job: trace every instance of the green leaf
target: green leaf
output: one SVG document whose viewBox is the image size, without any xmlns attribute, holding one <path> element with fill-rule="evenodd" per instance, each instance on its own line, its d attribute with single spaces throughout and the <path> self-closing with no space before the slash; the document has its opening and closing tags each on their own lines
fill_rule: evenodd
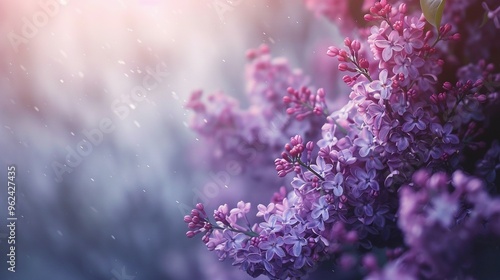
<svg viewBox="0 0 500 280">
<path fill-rule="evenodd" d="M 446 0 L 420 0 L 420 5 L 425 17 L 428 22 L 437 28 L 441 27 L 440 26 Z"/>
</svg>

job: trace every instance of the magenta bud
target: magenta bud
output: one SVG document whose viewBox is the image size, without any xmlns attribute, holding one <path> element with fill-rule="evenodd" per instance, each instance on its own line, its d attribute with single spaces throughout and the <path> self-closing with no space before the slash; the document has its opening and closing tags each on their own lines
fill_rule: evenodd
<svg viewBox="0 0 500 280">
<path fill-rule="evenodd" d="M 344 42 L 345 46 L 350 47 L 351 45 L 351 39 L 350 41 L 349 37 L 346 37 L 344 40 Z"/>
<path fill-rule="evenodd" d="M 192 221 L 192 220 L 191 216 L 187 215 L 185 216 L 184 217 L 184 222 L 188 223 Z"/>
<path fill-rule="evenodd" d="M 191 216 L 198 216 L 199 215 L 199 211 L 196 209 L 192 209 L 191 212 Z"/>
<path fill-rule="evenodd" d="M 358 52 L 360 50 L 361 46 L 360 42 L 357 40 L 353 40 L 351 44 L 351 48 L 356 52 Z"/>
<path fill-rule="evenodd" d="M 362 58 L 359 61 L 360 67 L 365 69 L 369 68 L 369 62 L 366 60 L 368 59 Z"/>
<path fill-rule="evenodd" d="M 451 83 L 450 82 L 446 82 L 443 84 L 443 88 L 446 90 L 451 90 L 453 87 Z"/>
<path fill-rule="evenodd" d="M 202 203 L 198 203 L 197 202 L 196 207 L 199 211 L 203 211 L 204 209 L 204 207 Z"/>
<path fill-rule="evenodd" d="M 348 70 L 348 66 L 344 63 L 340 63 L 338 66 L 338 70 L 341 71 L 346 71 Z"/>
<path fill-rule="evenodd" d="M 326 94 L 325 93 L 324 89 L 322 88 L 321 88 L 317 90 L 317 94 L 320 98 L 324 98 Z"/>
<path fill-rule="evenodd" d="M 346 84 L 350 84 L 353 80 L 350 76 L 346 75 L 345 76 L 344 75 L 342 79 Z"/>
<path fill-rule="evenodd" d="M 194 237 L 195 235 L 196 234 L 192 231 L 187 231 L 186 234 L 187 237 L 190 238 Z"/>
<path fill-rule="evenodd" d="M 407 5 L 404 3 L 402 3 L 399 7 L 399 12 L 402 14 L 406 14 L 407 12 Z"/>
</svg>

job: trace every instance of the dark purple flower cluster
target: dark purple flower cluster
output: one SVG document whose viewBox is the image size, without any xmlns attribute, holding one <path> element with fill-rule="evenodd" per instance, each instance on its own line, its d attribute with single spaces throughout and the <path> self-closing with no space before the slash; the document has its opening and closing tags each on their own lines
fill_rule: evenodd
<svg viewBox="0 0 500 280">
<path fill-rule="evenodd" d="M 500 145 L 496 133 L 486 133 L 499 106 L 500 74 L 495 73 L 494 64 L 483 61 L 455 68 L 456 76 L 446 74 L 445 52 L 461 37 L 449 23 L 430 31 L 425 18 L 405 4 L 393 5 L 384 0 L 374 2 L 364 17 L 371 26 L 365 40 L 345 38 L 343 48 L 330 46 L 326 54 L 339 60 L 338 70 L 347 73 L 342 79 L 350 88 L 349 103 L 332 113 L 328 109 L 325 90 L 314 91 L 306 85 L 305 79 L 294 74 L 286 65 L 271 60 L 265 47 L 250 52 L 249 87 L 251 108 L 234 113 L 237 106 L 223 97 L 212 105 L 225 108 L 221 110 L 208 110 L 196 92 L 188 104 L 197 114 L 200 134 L 207 128 L 210 135 L 216 135 L 217 145 L 221 145 L 230 134 L 251 141 L 253 133 L 267 129 L 266 122 L 276 120 L 277 111 L 286 114 L 284 125 L 270 146 L 286 143 L 280 157 L 273 161 L 278 177 L 292 176 L 289 193 L 284 187 L 272 199 L 270 204 L 257 206 L 260 222 L 251 224 L 248 216 L 250 204 L 241 202 L 232 211 L 224 204 L 214 212 L 215 223 L 211 223 L 199 206 L 185 219 L 190 229 L 188 237 L 204 232 L 202 240 L 223 259 L 229 258 L 238 266 L 252 276 L 265 275 L 272 279 L 299 279 L 314 270 L 319 262 L 331 258 L 342 267 L 355 267 L 359 263 L 370 279 L 440 279 L 478 275 L 470 253 L 482 238 L 498 238 L 500 234 L 500 200 L 492 196 L 497 192 L 497 172 L 500 167 Z M 385 248 L 389 262 L 385 268 L 380 268 L 375 254 L 378 248 Z M 259 112 L 246 120 L 239 116 Z M 465 172 L 482 177 L 485 181 L 468 176 Z M 352 254 L 352 248 L 356 248 L 359 257 Z M 463 270 L 453 270 L 463 264 Z"/>
<path fill-rule="evenodd" d="M 481 258 L 489 257 L 489 247 L 497 245 L 500 238 L 500 199 L 492 197 L 487 193 L 482 180 L 467 175 L 459 170 L 454 172 L 451 178 L 445 173 L 438 173 L 432 174 L 428 171 L 422 170 L 414 174 L 412 183 L 401 188 L 400 193 L 400 203 L 398 224 L 405 236 L 405 243 L 408 248 L 401 256 L 387 265 L 381 270 L 376 267 L 368 279 L 448 279 L 452 278 L 471 279 L 481 265 Z"/>
</svg>

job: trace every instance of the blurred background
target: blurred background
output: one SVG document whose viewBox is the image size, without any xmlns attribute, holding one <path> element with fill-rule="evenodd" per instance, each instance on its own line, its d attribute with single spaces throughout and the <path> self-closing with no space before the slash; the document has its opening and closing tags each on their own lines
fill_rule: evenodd
<svg viewBox="0 0 500 280">
<path fill-rule="evenodd" d="M 18 1 L 0 1 L 0 154 L 3 186 L 0 190 L 0 279 L 118 279 L 247 279 L 246 274 L 226 263 L 220 264 L 215 254 L 208 252 L 200 240 L 187 240 L 183 215 L 193 204 L 196 188 L 205 184 L 218 172 L 203 162 L 203 157 L 193 168 L 191 151 L 207 148 L 188 127 L 190 113 L 183 106 L 194 89 L 223 90 L 243 102 L 244 90 L 245 51 L 264 43 L 269 45 L 273 56 L 286 56 L 292 66 L 302 68 L 314 84 L 335 93 L 337 89 L 327 73 L 335 69 L 335 60 L 328 63 L 323 60 L 327 46 L 341 42 L 337 30 L 325 20 L 319 19 L 305 9 L 303 1 L 269 0 L 254 1 L 192 0 L 143 0 L 75 1 L 64 0 Z M 16 273 L 7 272 L 7 165 L 16 164 Z M 239 193 L 238 184 L 222 190 L 208 203 L 215 208 L 222 200 L 235 205 L 237 198 L 228 201 L 226 192 Z M 262 195 L 265 204 L 277 187 Z"/>
</svg>

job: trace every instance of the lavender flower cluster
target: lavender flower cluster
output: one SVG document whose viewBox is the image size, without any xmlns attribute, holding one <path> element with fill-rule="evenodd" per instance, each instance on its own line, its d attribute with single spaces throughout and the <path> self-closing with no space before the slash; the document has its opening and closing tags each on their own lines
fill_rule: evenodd
<svg viewBox="0 0 500 280">
<path fill-rule="evenodd" d="M 325 90 L 312 88 L 302 74 L 291 70 L 286 62 L 271 59 L 266 46 L 249 52 L 250 65 L 247 71 L 250 109 L 240 110 L 237 102 L 222 94 L 211 95 L 206 103 L 201 100 L 201 92 L 195 92 L 187 106 L 196 112 L 193 127 L 197 132 L 210 138 L 223 155 L 257 140 L 272 148 L 261 155 L 260 162 L 269 161 L 272 154 L 281 154 L 273 162 L 278 177 L 289 178 L 289 190 L 283 187 L 272 198 L 270 204 L 258 204 L 256 217 L 250 217 L 250 203 L 238 202 L 236 208 L 230 209 L 226 203 L 213 212 L 213 223 L 200 203 L 184 219 L 189 229 L 187 236 L 203 235 L 202 240 L 210 251 L 215 251 L 221 260 L 231 259 L 233 264 L 254 277 L 265 275 L 272 279 L 301 279 L 317 268 L 318 264 L 329 259 L 344 269 L 357 269 L 368 279 L 438 279 L 480 276 L 479 265 L 472 256 L 482 254 L 481 240 L 500 240 L 500 206 L 497 171 L 500 167 L 500 145 L 492 123 L 499 105 L 500 74 L 495 72 L 495 65 L 484 60 L 462 65 L 456 69 L 456 76 L 448 81 L 447 54 L 462 37 L 449 22 L 433 30 L 417 9 L 404 3 L 392 5 L 384 0 L 372 2 L 364 18 L 371 28 L 365 28 L 366 40 L 345 38 L 343 47 L 330 47 L 326 55 L 338 59 L 338 70 L 347 74 L 341 79 L 350 89 L 349 100 L 345 106 L 330 112 Z M 259 134 L 280 119 L 276 137 L 261 140 Z M 492 11 L 487 4 L 482 4 L 489 17 L 497 24 L 497 10 Z M 381 248 L 386 252 L 385 265 L 376 254 Z M 310 8 L 322 1 L 306 1 Z M 279 151 L 280 142 L 285 150 Z"/>
</svg>

